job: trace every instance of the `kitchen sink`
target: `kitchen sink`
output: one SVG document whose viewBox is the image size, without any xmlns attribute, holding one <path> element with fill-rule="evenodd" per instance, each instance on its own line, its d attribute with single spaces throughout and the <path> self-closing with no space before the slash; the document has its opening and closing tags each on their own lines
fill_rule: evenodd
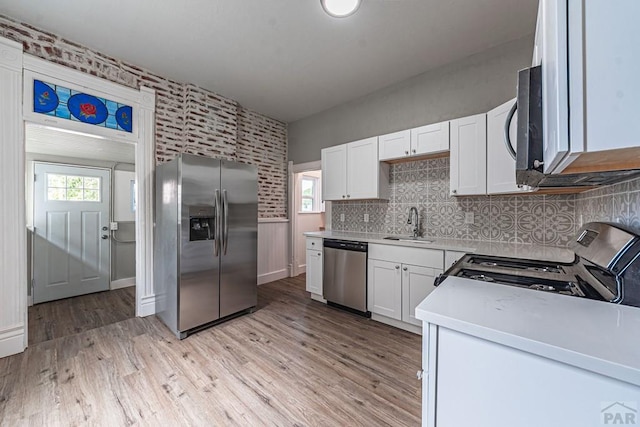
<svg viewBox="0 0 640 427">
<path fill-rule="evenodd" d="M 433 243 L 434 241 L 423 237 L 403 236 L 387 236 L 383 238 L 384 240 L 405 241 L 415 243 L 421 243 L 425 244 L 429 243 Z"/>
</svg>

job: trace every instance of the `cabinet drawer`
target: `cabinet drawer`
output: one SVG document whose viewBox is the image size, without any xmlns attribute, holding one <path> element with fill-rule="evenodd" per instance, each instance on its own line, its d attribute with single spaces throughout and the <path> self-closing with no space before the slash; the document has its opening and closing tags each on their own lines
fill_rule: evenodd
<svg viewBox="0 0 640 427">
<path fill-rule="evenodd" d="M 323 238 L 307 237 L 306 240 L 306 249 L 318 250 L 322 250 L 323 244 Z"/>
<path fill-rule="evenodd" d="M 444 262 L 444 251 L 435 249 L 417 248 L 399 246 L 375 244 L 370 244 L 368 248 L 368 255 L 369 259 L 375 259 L 399 263 L 402 263 L 431 268 L 442 269 Z"/>
</svg>

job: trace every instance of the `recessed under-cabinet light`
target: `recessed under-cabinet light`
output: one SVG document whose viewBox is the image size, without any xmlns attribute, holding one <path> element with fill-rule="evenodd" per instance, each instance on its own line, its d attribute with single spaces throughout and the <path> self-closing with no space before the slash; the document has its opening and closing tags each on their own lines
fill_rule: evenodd
<svg viewBox="0 0 640 427">
<path fill-rule="evenodd" d="M 331 16 L 340 18 L 349 16 L 356 12 L 360 5 L 361 0 L 320 0 L 322 6 L 326 13 Z"/>
</svg>

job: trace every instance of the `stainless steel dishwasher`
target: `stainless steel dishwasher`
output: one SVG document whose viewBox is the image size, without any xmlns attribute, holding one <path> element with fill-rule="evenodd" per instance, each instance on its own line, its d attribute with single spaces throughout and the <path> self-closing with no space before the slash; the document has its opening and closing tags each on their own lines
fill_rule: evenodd
<svg viewBox="0 0 640 427">
<path fill-rule="evenodd" d="M 328 304 L 370 317 L 370 313 L 367 309 L 367 255 L 368 243 L 330 239 L 324 239 L 323 288 L 323 295 Z"/>
</svg>

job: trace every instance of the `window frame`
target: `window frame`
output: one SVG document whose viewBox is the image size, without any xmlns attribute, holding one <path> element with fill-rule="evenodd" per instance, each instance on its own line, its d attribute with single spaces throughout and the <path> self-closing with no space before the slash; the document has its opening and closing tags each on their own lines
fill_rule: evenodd
<svg viewBox="0 0 640 427">
<path fill-rule="evenodd" d="M 324 212 L 324 203 L 321 199 L 321 179 L 315 176 L 307 175 L 303 173 L 300 180 L 300 202 L 298 208 L 298 212 L 301 214 L 315 214 Z M 302 194 L 303 190 L 303 181 L 309 181 L 313 183 L 312 188 L 312 195 L 310 196 Z M 303 202 L 306 200 L 312 200 L 312 210 L 308 211 L 303 209 Z"/>
</svg>

